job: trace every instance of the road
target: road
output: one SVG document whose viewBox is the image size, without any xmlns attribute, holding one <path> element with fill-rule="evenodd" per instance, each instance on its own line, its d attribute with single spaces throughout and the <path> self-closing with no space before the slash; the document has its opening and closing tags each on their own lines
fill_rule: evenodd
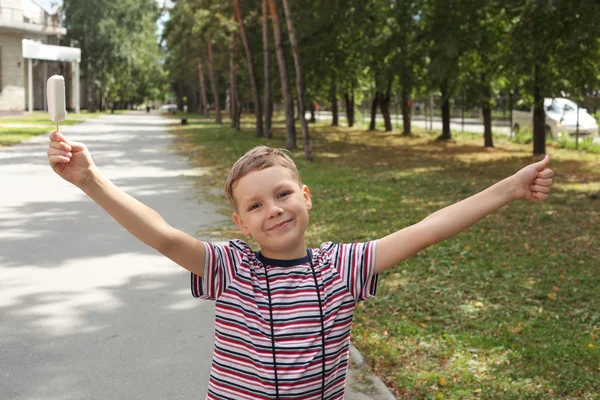
<svg viewBox="0 0 600 400">
<path fill-rule="evenodd" d="M 191 298 L 187 272 L 131 236 L 80 191 L 62 180 L 49 168 L 45 155 L 48 138 L 44 135 L 16 146 L 0 149 L 0 240 L 0 400 L 117 399 L 167 399 L 202 398 L 207 386 L 213 343 L 214 303 Z M 184 158 L 169 150 L 172 139 L 165 119 L 157 117 L 106 116 L 62 129 L 70 138 L 86 142 L 102 171 L 120 187 L 158 211 L 174 226 L 191 233 L 222 220 L 214 205 L 192 199 L 197 195 L 192 176 L 202 172 L 189 166 Z"/>
<path fill-rule="evenodd" d="M 484 134 L 484 127 L 482 121 L 474 118 L 465 118 L 464 131 Z M 509 124 L 505 121 L 492 121 L 492 129 L 494 133 L 508 135 L 510 134 Z M 420 128 L 429 128 L 431 124 L 429 120 L 425 121 L 421 116 L 414 118 L 411 122 L 412 125 Z M 450 126 L 451 131 L 458 132 L 463 130 L 463 125 L 460 118 L 452 118 Z M 318 120 L 331 120 L 331 113 L 326 111 L 321 111 L 315 114 Z M 402 122 L 402 115 L 397 115 L 391 115 L 392 123 L 394 127 L 399 126 Z M 442 130 L 442 122 L 440 117 L 434 117 L 433 124 L 433 130 Z M 377 115 L 376 119 L 379 123 L 384 121 L 382 115 Z M 593 143 L 600 144 L 600 136 L 596 136 Z M 345 115 L 340 114 L 339 119 L 344 120 L 346 119 Z M 307 114 L 307 118 L 309 118 L 310 114 Z"/>
</svg>

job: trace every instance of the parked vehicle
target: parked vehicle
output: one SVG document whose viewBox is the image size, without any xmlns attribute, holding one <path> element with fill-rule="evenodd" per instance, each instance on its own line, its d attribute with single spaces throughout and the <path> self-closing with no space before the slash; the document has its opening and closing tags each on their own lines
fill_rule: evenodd
<svg viewBox="0 0 600 400">
<path fill-rule="evenodd" d="M 177 111 L 177 105 L 175 104 L 164 104 L 160 106 L 160 111 L 167 112 L 173 112 Z"/>
<path fill-rule="evenodd" d="M 544 98 L 545 122 L 546 122 L 545 129 L 547 138 L 559 138 L 568 135 L 576 135 L 577 129 L 577 104 L 570 100 L 563 98 Z M 518 102 L 516 107 L 513 111 L 513 131 L 517 133 L 522 130 L 533 131 L 533 110 L 527 107 L 519 106 Z M 598 124 L 594 117 L 589 114 L 585 108 L 579 108 L 579 135 L 598 135 Z"/>
</svg>

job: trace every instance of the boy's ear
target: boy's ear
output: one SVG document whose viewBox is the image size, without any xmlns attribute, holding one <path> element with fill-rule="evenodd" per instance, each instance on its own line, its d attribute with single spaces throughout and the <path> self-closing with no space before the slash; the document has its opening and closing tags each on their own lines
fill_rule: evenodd
<svg viewBox="0 0 600 400">
<path fill-rule="evenodd" d="M 303 196 L 305 201 L 306 209 L 310 211 L 312 208 L 312 202 L 309 188 L 305 185 L 304 184 L 302 189 L 303 193 Z"/>
<path fill-rule="evenodd" d="M 243 235 L 248 236 L 250 236 L 250 232 L 249 230 L 243 221 L 236 212 L 233 215 L 233 219 L 235 223 L 239 228 Z"/>
</svg>

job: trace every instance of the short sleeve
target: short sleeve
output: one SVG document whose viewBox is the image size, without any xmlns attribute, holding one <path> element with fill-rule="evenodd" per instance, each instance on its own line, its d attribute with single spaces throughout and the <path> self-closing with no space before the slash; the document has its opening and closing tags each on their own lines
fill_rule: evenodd
<svg viewBox="0 0 600 400">
<path fill-rule="evenodd" d="M 193 273 L 191 275 L 191 284 L 192 296 L 204 299 L 217 300 L 228 287 L 234 278 L 238 267 L 243 256 L 243 251 L 232 241 L 225 245 L 218 245 L 206 242 L 203 242 L 205 249 L 204 271 L 203 278 Z"/>
<path fill-rule="evenodd" d="M 376 241 L 368 241 L 370 242 L 347 244 L 340 244 L 326 243 L 321 246 L 321 252 L 325 253 L 329 256 L 330 260 L 348 289 L 350 293 L 356 301 L 361 301 L 376 295 L 378 276 L 375 272 Z"/>
</svg>

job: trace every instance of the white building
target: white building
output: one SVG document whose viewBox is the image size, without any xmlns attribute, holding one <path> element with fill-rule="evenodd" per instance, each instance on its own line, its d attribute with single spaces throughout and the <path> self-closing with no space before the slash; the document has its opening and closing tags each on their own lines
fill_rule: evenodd
<svg viewBox="0 0 600 400">
<path fill-rule="evenodd" d="M 79 79 L 78 62 L 80 58 L 80 50 L 74 48 L 58 47 L 60 37 L 66 34 L 66 29 L 61 26 L 57 13 L 48 13 L 33 0 L 0 0 L 0 112 L 13 111 L 23 111 L 31 108 L 41 110 L 47 109 L 46 102 L 45 83 L 48 77 L 57 74 L 65 76 L 67 108 L 79 110 L 79 98 L 75 94 Z"/>
</svg>

